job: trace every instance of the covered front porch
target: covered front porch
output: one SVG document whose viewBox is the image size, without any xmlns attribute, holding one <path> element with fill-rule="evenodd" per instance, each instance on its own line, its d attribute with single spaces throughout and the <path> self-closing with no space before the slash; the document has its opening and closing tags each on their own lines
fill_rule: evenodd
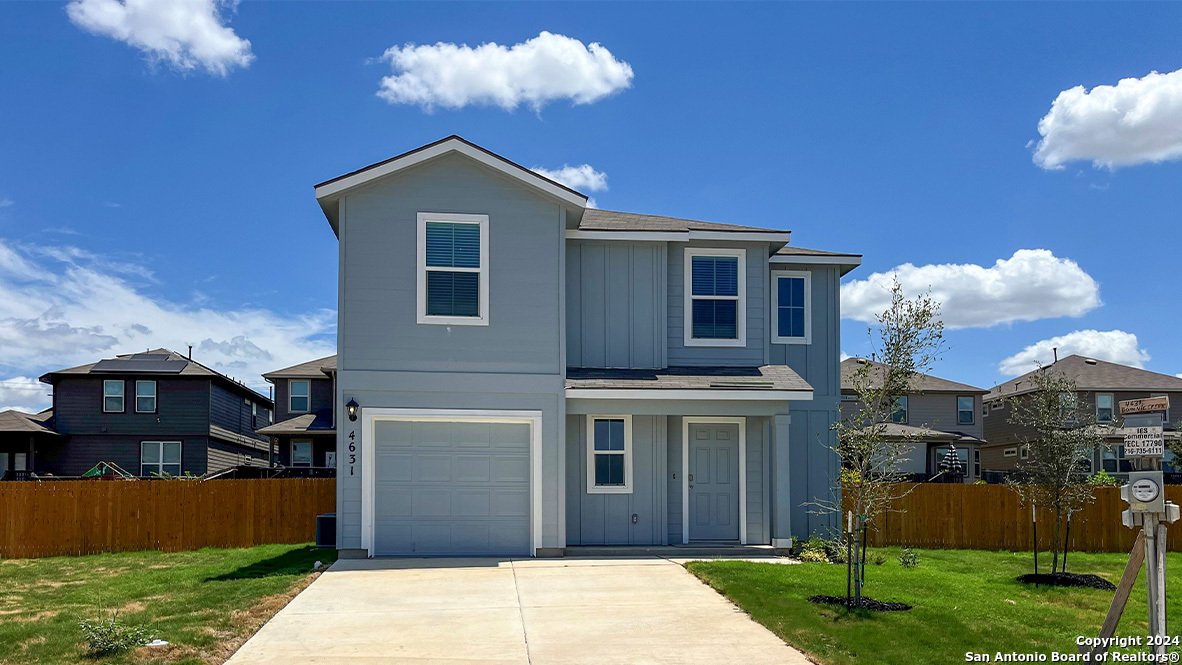
<svg viewBox="0 0 1182 665">
<path fill-rule="evenodd" d="M 39 444 L 62 440 L 61 436 L 51 428 L 52 412 L 47 411 L 37 414 L 29 414 L 13 410 L 0 411 L 0 480 L 28 480 L 36 471 L 36 451 Z"/>
</svg>

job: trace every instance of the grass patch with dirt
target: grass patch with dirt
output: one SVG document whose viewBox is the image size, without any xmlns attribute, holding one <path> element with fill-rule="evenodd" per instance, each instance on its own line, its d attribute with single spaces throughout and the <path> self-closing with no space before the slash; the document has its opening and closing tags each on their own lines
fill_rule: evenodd
<svg viewBox="0 0 1182 665">
<path fill-rule="evenodd" d="M 846 566 L 824 563 L 788 565 L 729 561 L 690 562 L 686 567 L 786 641 L 825 665 L 872 663 L 879 665 L 932 665 L 966 661 L 966 652 L 988 653 L 991 658 L 998 652 L 1077 653 L 1076 636 L 1096 637 L 1114 593 L 1090 588 L 1037 587 L 1015 581 L 1018 575 L 1032 571 L 1032 554 L 957 550 L 924 550 L 918 568 L 908 569 L 898 564 L 898 547 L 871 551 L 886 554 L 884 565 L 868 565 L 866 594 L 879 600 L 901 602 L 914 606 L 911 611 L 883 613 L 863 611 L 847 612 L 843 607 L 812 604 L 806 598 L 818 594 L 845 595 Z M 1068 569 L 1071 573 L 1096 574 L 1116 584 L 1128 559 L 1127 554 L 1069 554 Z M 1142 570 L 1116 635 L 1145 635 L 1147 630 L 1144 574 Z M 1170 627 L 1182 625 L 1182 575 L 1168 576 L 1167 598 Z M 1166 570 L 1180 570 L 1182 553 L 1170 553 Z"/>
<path fill-rule="evenodd" d="M 313 563 L 335 561 L 335 550 L 302 545 L 265 545 L 242 549 L 210 549 L 173 553 L 155 551 L 0 561 L 0 665 L 87 663 L 109 665 L 138 663 L 219 664 L 314 578 Z M 89 657 L 80 620 L 109 619 L 116 610 L 120 624 L 145 627 L 156 637 L 170 643 L 169 647 L 143 648 L 103 657 Z"/>
</svg>

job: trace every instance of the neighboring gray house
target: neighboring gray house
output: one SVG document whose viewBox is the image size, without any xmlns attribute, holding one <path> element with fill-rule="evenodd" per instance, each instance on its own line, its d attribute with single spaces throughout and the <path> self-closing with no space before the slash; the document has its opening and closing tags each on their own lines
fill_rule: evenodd
<svg viewBox="0 0 1182 665">
<path fill-rule="evenodd" d="M 330 356 L 263 374 L 264 379 L 274 385 L 275 423 L 257 430 L 258 434 L 271 438 L 276 450 L 274 461 L 277 465 L 293 468 L 307 468 L 312 471 L 329 469 L 334 476 L 337 464 L 335 418 L 334 408 L 336 356 Z"/>
<path fill-rule="evenodd" d="M 338 545 L 343 556 L 408 555 L 555 555 L 572 545 L 642 545 L 716 541 L 784 546 L 835 523 L 832 518 L 813 515 L 806 503 L 831 493 L 838 461 L 826 447 L 839 404 L 839 278 L 860 263 L 860 256 L 789 247 L 789 231 L 592 209 L 584 195 L 454 136 L 315 186 L 316 198 L 339 240 L 338 365 Z M 769 211 L 768 225 L 783 224 L 780 211 Z"/>
<path fill-rule="evenodd" d="M 914 376 L 911 392 L 899 400 L 886 431 L 894 440 L 916 442 L 916 448 L 896 470 L 908 474 L 918 481 L 933 479 L 947 482 L 951 477 L 941 473 L 941 462 L 952 450 L 960 460 L 965 473 L 958 480 L 973 482 L 982 477 L 981 448 L 985 444 L 983 422 L 983 398 L 987 390 L 925 374 Z M 885 365 L 862 358 L 848 358 L 841 362 L 842 386 L 842 417 L 857 417 L 858 404 L 854 381 L 861 365 L 870 365 L 870 377 L 881 376 Z"/>
</svg>

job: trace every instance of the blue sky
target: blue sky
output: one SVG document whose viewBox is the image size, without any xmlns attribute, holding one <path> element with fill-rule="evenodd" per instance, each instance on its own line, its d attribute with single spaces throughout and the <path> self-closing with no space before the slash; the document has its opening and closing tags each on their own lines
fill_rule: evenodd
<svg viewBox="0 0 1182 665">
<path fill-rule="evenodd" d="M 1171 4 L 579 4 L 245 2 L 235 7 L 203 0 L 152 0 L 205 12 L 197 29 L 160 43 L 148 16 L 109 25 L 86 18 L 86 9 L 118 7 L 116 0 L 76 0 L 75 7 L 50 2 L 0 3 L 0 337 L 0 406 L 43 406 L 45 390 L 29 381 L 47 370 L 149 346 L 196 344 L 196 357 L 258 386 L 258 372 L 333 352 L 337 242 L 313 198 L 313 184 L 455 132 L 528 167 L 588 166 L 606 177 L 606 189 L 588 192 L 605 208 L 791 229 L 795 245 L 865 254 L 864 264 L 845 278 L 851 283 L 913 263 L 904 284 L 945 295 L 949 347 L 936 374 L 987 387 L 1047 354 L 1053 337 L 1059 346 L 1172 374 L 1182 372 L 1172 261 L 1182 237 L 1178 222 L 1182 111 L 1182 77 L 1143 78 L 1182 70 L 1177 33 L 1182 7 Z M 543 31 L 605 49 L 616 78 L 625 62 L 633 76 L 590 103 L 573 103 L 568 92 L 514 106 L 395 103 L 377 96 L 383 78 L 408 73 L 382 54 L 402 44 L 523 44 Z M 1112 86 L 1127 78 L 1144 80 L 1108 91 L 1152 117 L 1130 130 L 1106 116 L 1096 94 L 1062 98 L 1036 165 L 1039 125 L 1063 90 Z M 842 350 L 853 355 L 865 351 L 865 318 L 881 299 L 881 281 L 870 280 L 847 295 Z M 585 75 L 556 67 L 547 89 L 577 88 Z"/>
</svg>

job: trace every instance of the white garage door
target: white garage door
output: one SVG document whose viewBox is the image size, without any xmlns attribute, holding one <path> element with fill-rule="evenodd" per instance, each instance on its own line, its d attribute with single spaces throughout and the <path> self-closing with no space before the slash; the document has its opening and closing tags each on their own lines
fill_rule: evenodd
<svg viewBox="0 0 1182 665">
<path fill-rule="evenodd" d="M 374 554 L 378 556 L 481 556 L 528 556 L 530 552 L 530 510 L 529 489 L 530 425 L 526 423 L 507 423 L 380 420 L 374 423 L 374 448 L 376 459 L 374 483 Z"/>
</svg>

